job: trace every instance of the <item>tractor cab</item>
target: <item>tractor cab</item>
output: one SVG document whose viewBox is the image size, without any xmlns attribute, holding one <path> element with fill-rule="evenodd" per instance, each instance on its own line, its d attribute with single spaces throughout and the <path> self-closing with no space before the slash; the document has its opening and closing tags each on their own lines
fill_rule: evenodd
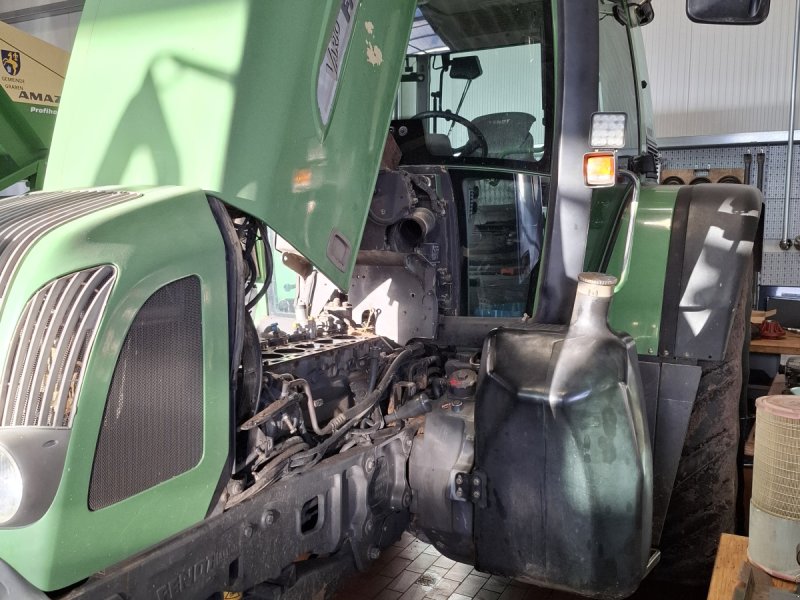
<svg viewBox="0 0 800 600">
<path fill-rule="evenodd" d="M 551 3 L 538 0 L 522 2 L 506 0 L 488 6 L 480 2 L 450 3 L 438 1 L 424 3 L 416 11 L 381 166 L 367 218 L 348 294 L 356 315 L 377 310 L 377 331 L 402 343 L 413 337 L 436 338 L 451 330 L 457 335 L 473 328 L 475 344 L 494 324 L 477 325 L 464 317 L 517 319 L 534 313 L 555 156 L 556 114 L 553 17 Z M 599 32 L 592 55 L 599 56 L 600 66 L 594 101 L 597 111 L 623 113 L 627 116 L 624 146 L 617 155 L 630 158 L 646 152 L 650 118 L 648 96 L 637 93 L 632 44 L 639 40 L 635 21 L 619 10 L 619 3 L 599 0 L 594 24 L 583 25 Z M 622 183 L 599 193 L 618 208 L 623 205 L 630 183 Z M 585 191 L 580 163 L 571 175 Z M 310 297 L 301 300 L 317 311 L 321 306 Z M 423 314 L 424 320 L 403 318 L 410 314 Z M 588 119 L 583 144 L 588 152 Z"/>
</svg>

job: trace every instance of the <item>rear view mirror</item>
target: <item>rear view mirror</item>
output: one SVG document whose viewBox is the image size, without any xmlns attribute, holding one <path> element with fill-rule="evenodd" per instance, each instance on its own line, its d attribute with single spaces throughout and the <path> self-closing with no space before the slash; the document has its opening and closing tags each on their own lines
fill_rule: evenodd
<svg viewBox="0 0 800 600">
<path fill-rule="evenodd" d="M 450 62 L 449 74 L 451 79 L 474 80 L 482 75 L 482 68 L 480 64 L 479 56 L 468 56 L 452 58 Z"/>
<path fill-rule="evenodd" d="M 767 18 L 770 6 L 770 0 L 686 0 L 686 15 L 694 22 L 708 24 L 749 25 L 759 24 Z"/>
</svg>

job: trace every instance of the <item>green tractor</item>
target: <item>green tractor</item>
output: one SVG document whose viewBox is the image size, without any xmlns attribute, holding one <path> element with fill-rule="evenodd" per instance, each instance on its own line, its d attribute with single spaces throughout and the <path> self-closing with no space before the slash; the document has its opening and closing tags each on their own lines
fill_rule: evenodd
<svg viewBox="0 0 800 600">
<path fill-rule="evenodd" d="M 762 198 L 754 188 L 736 185 L 660 186 L 640 29 L 654 17 L 649 2 L 611 0 L 306 0 L 87 0 L 72 56 L 42 192 L 6 199 L 0 206 L 0 599 L 123 599 L 308 598 L 328 594 L 351 565 L 364 570 L 407 529 L 433 544 L 442 554 L 485 571 L 598 598 L 626 598 L 652 569 L 687 581 L 707 577 L 719 533 L 733 528 L 742 348 L 750 264 Z M 689 15 L 698 20 L 748 23 L 765 19 L 769 2 L 690 2 Z M 274 279 L 295 296 L 289 308 L 267 286 Z M 292 327 L 280 326 L 275 311 L 293 315 Z"/>
</svg>

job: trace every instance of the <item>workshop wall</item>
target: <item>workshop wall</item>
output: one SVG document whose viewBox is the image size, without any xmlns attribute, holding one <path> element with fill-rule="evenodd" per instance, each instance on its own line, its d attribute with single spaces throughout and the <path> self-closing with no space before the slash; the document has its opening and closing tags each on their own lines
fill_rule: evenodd
<svg viewBox="0 0 800 600">
<path fill-rule="evenodd" d="M 75 12 L 67 14 L 44 17 L 15 23 L 14 26 L 47 42 L 68 51 L 71 51 L 76 35 L 81 13 Z"/>
<path fill-rule="evenodd" d="M 770 16 L 761 24 L 753 26 L 734 26 L 702 25 L 690 22 L 685 13 L 685 2 L 681 0 L 653 2 L 656 20 L 641 29 L 647 55 L 655 118 L 656 135 L 660 138 L 725 134 L 743 132 L 784 131 L 788 128 L 793 27 L 795 22 L 795 2 L 784 0 L 771 2 Z"/>
<path fill-rule="evenodd" d="M 782 235 L 784 207 L 785 177 L 787 166 L 787 145 L 775 145 L 715 148 L 662 149 L 662 169 L 691 169 L 706 170 L 710 168 L 744 168 L 744 153 L 750 152 L 753 157 L 750 185 L 756 185 L 757 174 L 756 153 L 762 150 L 765 154 L 764 183 L 765 213 L 764 252 L 760 284 L 765 285 L 800 286 L 800 251 L 793 249 L 786 251 L 780 250 L 778 243 Z M 800 147 L 796 144 L 794 150 L 794 164 L 791 190 L 789 235 L 791 239 L 800 234 Z"/>
<path fill-rule="evenodd" d="M 0 20 L 16 27 L 64 50 L 71 51 L 75 38 L 83 4 L 83 0 L 0 0 Z"/>
</svg>

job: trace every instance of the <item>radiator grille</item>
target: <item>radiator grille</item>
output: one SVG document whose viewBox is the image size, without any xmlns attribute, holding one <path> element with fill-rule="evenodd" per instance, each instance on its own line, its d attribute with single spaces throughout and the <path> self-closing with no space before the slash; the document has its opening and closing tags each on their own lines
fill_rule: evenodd
<svg viewBox="0 0 800 600">
<path fill-rule="evenodd" d="M 90 485 L 88 503 L 92 511 L 108 506 L 174 477 L 196 466 L 202 456 L 203 446 L 203 367 L 200 280 L 196 277 L 187 277 L 161 288 L 148 299 L 132 323 L 119 356 L 108 395 L 95 456 Z"/>
<path fill-rule="evenodd" d="M 115 269 L 110 266 L 102 266 L 71 274 L 52 281 L 37 292 L 26 305 L 9 346 L 0 395 L 1 424 L 6 427 L 23 426 L 71 427 L 84 371 L 85 360 L 89 353 L 115 277 Z"/>
<path fill-rule="evenodd" d="M 9 284 L 21 260 L 32 246 L 49 232 L 67 223 L 102 209 L 138 198 L 141 194 L 123 191 L 106 191 L 95 190 L 89 191 L 55 192 L 39 192 L 11 198 L 4 200 L 0 204 L 0 305 L 4 301 Z"/>
</svg>

